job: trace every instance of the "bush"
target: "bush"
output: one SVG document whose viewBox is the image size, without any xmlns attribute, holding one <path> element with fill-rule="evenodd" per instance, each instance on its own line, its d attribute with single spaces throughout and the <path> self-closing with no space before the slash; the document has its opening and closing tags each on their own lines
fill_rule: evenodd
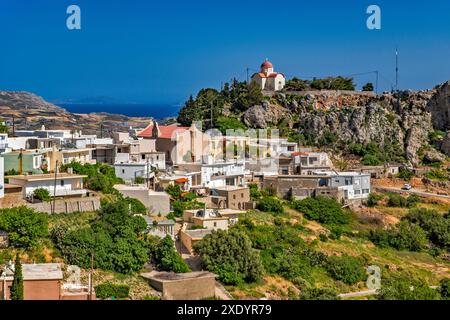
<svg viewBox="0 0 450 320">
<path fill-rule="evenodd" d="M 144 177 L 138 176 L 136 178 L 135 176 L 134 183 L 137 184 L 144 184 L 145 182 L 145 181 Z"/>
<path fill-rule="evenodd" d="M 107 282 L 102 284 L 95 286 L 95 293 L 97 298 L 104 299 L 111 298 L 124 299 L 128 297 L 129 295 L 129 291 L 130 289 L 128 285 L 121 285 L 113 284 L 109 282 Z"/>
<path fill-rule="evenodd" d="M 433 244 L 442 248 L 450 248 L 450 217 L 447 215 L 443 215 L 433 210 L 421 209 L 414 209 L 409 211 L 409 212 L 403 219 L 411 223 L 416 224 L 420 227 L 425 231 L 428 238 Z"/>
<path fill-rule="evenodd" d="M 261 198 L 262 195 L 258 188 L 257 184 L 249 184 L 250 194 L 251 200 L 255 201 Z"/>
<path fill-rule="evenodd" d="M 340 300 L 340 298 L 337 293 L 337 292 L 332 289 L 322 288 L 306 288 L 301 290 L 300 300 Z"/>
<path fill-rule="evenodd" d="M 274 213 L 276 214 L 280 214 L 284 213 L 284 209 L 282 203 L 279 199 L 275 197 L 265 196 L 257 202 L 257 209 L 261 210 L 261 211 Z"/>
<path fill-rule="evenodd" d="M 87 188 L 96 191 L 100 191 L 106 194 L 113 193 L 115 189 L 112 187 L 116 184 L 124 183 L 124 181 L 116 176 L 115 171 L 113 167 L 106 164 L 97 163 L 97 164 L 82 164 L 78 162 L 71 162 L 70 164 L 62 165 L 60 170 L 63 172 L 67 172 L 68 168 L 72 168 L 73 172 L 77 174 L 87 175 L 88 176 L 85 180 L 85 184 Z"/>
<path fill-rule="evenodd" d="M 382 162 L 376 155 L 370 154 L 366 154 L 363 158 L 362 163 L 363 165 L 372 166 L 376 166 L 381 164 Z"/>
<path fill-rule="evenodd" d="M 361 260 L 357 258 L 345 255 L 341 256 L 342 257 L 334 256 L 329 257 L 325 267 L 327 271 L 330 275 L 334 279 L 342 281 L 347 284 L 351 285 L 361 281 L 365 281 L 367 277 L 367 273 Z"/>
<path fill-rule="evenodd" d="M 179 273 L 185 273 L 191 271 L 189 267 L 178 253 L 175 248 L 174 242 L 171 237 L 167 235 L 167 236 L 156 243 L 153 243 L 150 247 L 150 252 L 151 260 L 158 270 Z"/>
<path fill-rule="evenodd" d="M 136 214 L 145 214 L 147 213 L 147 209 L 143 203 L 139 200 L 135 198 L 126 197 L 124 200 L 129 206 L 130 210 L 131 213 Z"/>
<path fill-rule="evenodd" d="M 44 188 L 38 188 L 33 191 L 33 198 L 43 201 L 47 202 L 51 200 L 51 198 L 50 194 L 48 190 Z"/>
<path fill-rule="evenodd" d="M 381 247 L 392 247 L 398 250 L 402 250 L 419 251 L 423 250 L 428 244 L 427 236 L 424 230 L 420 227 L 407 221 L 401 221 L 398 225 L 391 227 L 387 230 L 379 229 L 370 231 L 369 238 L 372 242 Z"/>
<path fill-rule="evenodd" d="M 424 176 L 431 180 L 443 181 L 447 181 L 449 180 L 449 176 L 444 172 L 440 170 L 430 170 L 424 174 Z"/>
<path fill-rule="evenodd" d="M 373 207 L 377 205 L 379 201 L 381 201 L 384 197 L 383 195 L 374 193 L 370 193 L 368 197 L 367 204 L 367 206 L 372 207 Z"/>
<path fill-rule="evenodd" d="M 101 209 L 99 218 L 86 227 L 82 227 L 74 230 L 66 230 L 62 228 L 54 230 L 52 236 L 56 246 L 61 252 L 63 256 L 69 263 L 78 265 L 84 268 L 90 268 L 90 258 L 93 253 L 94 257 L 94 267 L 114 271 L 125 274 L 129 274 L 140 270 L 148 260 L 147 243 L 142 239 L 143 235 L 147 228 L 147 224 L 142 217 L 130 214 L 128 202 L 121 200 L 114 202 L 103 204 Z"/>
<path fill-rule="evenodd" d="M 439 291 L 441 295 L 442 299 L 449 300 L 450 300 L 450 278 L 445 278 L 440 281 L 440 286 Z"/>
<path fill-rule="evenodd" d="M 343 210 L 340 204 L 333 199 L 321 196 L 313 198 L 307 198 L 301 201 L 295 200 L 291 203 L 292 207 L 297 210 L 303 213 L 307 219 L 318 221 L 318 222 L 333 225 L 331 224 L 341 225 L 349 223 L 351 219 L 349 214 Z"/>
<path fill-rule="evenodd" d="M 408 196 L 407 201 L 407 207 L 411 208 L 415 207 L 419 202 L 420 204 L 421 199 L 418 195 L 414 194 L 412 194 Z"/>
<path fill-rule="evenodd" d="M 181 188 L 178 184 L 174 184 L 176 185 L 169 185 L 166 189 L 165 191 L 170 195 L 173 200 L 179 200 L 181 199 L 181 195 L 183 192 Z"/>
<path fill-rule="evenodd" d="M 437 300 L 440 298 L 439 293 L 437 290 L 430 288 L 428 284 L 422 280 L 414 278 L 408 275 L 395 274 L 388 277 L 383 277 L 381 281 L 381 288 L 378 295 L 377 294 L 377 299 L 382 300 Z"/>
<path fill-rule="evenodd" d="M 263 269 L 259 255 L 252 247 L 252 244 L 248 236 L 243 232 L 234 228 L 228 231 L 218 230 L 204 237 L 204 239 L 194 245 L 194 252 L 200 256 L 203 268 L 219 275 L 219 280 L 225 284 L 236 285 L 245 282 L 255 282 L 262 278 Z"/>
<path fill-rule="evenodd" d="M 388 195 L 388 206 L 391 207 L 407 207 L 408 205 L 407 199 L 398 194 L 396 194 L 392 193 Z"/>
<path fill-rule="evenodd" d="M 413 171 L 411 171 L 404 169 L 406 170 L 400 170 L 400 172 L 395 176 L 398 178 L 402 179 L 406 181 L 410 181 L 412 177 L 416 176 L 415 175 Z"/>
<path fill-rule="evenodd" d="M 28 248 L 36 246 L 39 239 L 48 235 L 48 215 L 43 213 L 39 213 L 25 206 L 16 207 L 7 209 L 0 209 L 0 230 L 7 232 L 10 240 L 13 245 Z"/>
</svg>

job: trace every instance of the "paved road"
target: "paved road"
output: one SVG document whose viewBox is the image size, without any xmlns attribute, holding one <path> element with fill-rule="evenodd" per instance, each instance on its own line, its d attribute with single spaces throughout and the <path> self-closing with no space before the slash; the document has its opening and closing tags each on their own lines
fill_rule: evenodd
<svg viewBox="0 0 450 320">
<path fill-rule="evenodd" d="M 416 194 L 422 197 L 437 197 L 441 198 L 450 199 L 450 196 L 446 195 L 441 195 L 434 193 L 425 192 L 420 190 L 414 189 L 414 188 L 410 190 L 404 190 L 400 188 L 388 187 L 380 187 L 376 186 L 373 188 L 377 191 L 391 192 L 400 193 L 409 193 Z"/>
<path fill-rule="evenodd" d="M 339 294 L 339 297 L 344 298 L 358 297 L 362 296 L 373 295 L 377 294 L 377 290 L 375 289 L 371 289 L 373 290 L 366 290 L 355 292 L 347 293 L 343 294 Z"/>
</svg>

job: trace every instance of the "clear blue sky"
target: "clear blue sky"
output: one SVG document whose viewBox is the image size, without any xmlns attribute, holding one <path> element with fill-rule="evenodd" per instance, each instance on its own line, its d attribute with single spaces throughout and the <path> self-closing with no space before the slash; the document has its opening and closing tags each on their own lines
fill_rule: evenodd
<svg viewBox="0 0 450 320">
<path fill-rule="evenodd" d="M 265 58 L 269 58 L 275 66 L 276 71 L 284 72 L 288 77 L 297 76 L 302 77 L 352 74 L 374 70 L 381 71 L 380 89 L 388 91 L 395 78 L 395 47 L 398 46 L 400 54 L 400 89 L 420 89 L 429 88 L 450 78 L 450 0 L 411 1 L 401 0 L 376 0 L 308 1 L 304 0 L 266 1 L 168 0 L 164 1 L 64 0 L 0 0 L 0 89 L 32 91 L 48 99 L 77 98 L 107 96 L 123 100 L 159 103 L 175 103 L 182 102 L 203 87 L 220 87 L 221 83 L 235 77 L 244 80 L 246 67 L 256 69 Z M 366 7 L 371 4 L 378 4 L 382 10 L 382 31 L 371 31 L 366 28 Z M 66 27 L 66 9 L 71 4 L 80 5 L 82 12 L 82 31 L 69 31 Z M 373 75 L 355 78 L 359 84 L 375 80 Z"/>
</svg>

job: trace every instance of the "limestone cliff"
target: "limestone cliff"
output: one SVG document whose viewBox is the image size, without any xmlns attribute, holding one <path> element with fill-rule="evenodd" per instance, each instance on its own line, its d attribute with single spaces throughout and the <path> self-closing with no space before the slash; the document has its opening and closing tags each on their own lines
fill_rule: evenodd
<svg viewBox="0 0 450 320">
<path fill-rule="evenodd" d="M 261 106 L 253 106 L 244 113 L 243 120 L 248 126 L 262 128 L 273 125 L 278 125 L 281 121 L 288 122 L 289 127 L 297 128 L 299 133 L 307 136 L 316 143 L 328 137 L 335 137 L 337 145 L 347 145 L 351 143 L 367 144 L 372 141 L 383 147 L 388 144 L 393 148 L 403 153 L 406 159 L 412 164 L 418 164 L 426 149 L 430 149 L 429 140 L 429 134 L 435 130 L 445 130 L 450 129 L 450 81 L 431 90 L 413 92 L 387 93 L 380 94 L 340 91 L 315 91 L 294 93 L 290 92 L 273 94 L 269 100 Z M 450 135 L 447 135 L 442 144 L 444 153 L 450 156 Z M 440 156 L 429 152 L 427 156 L 435 158 Z"/>
</svg>

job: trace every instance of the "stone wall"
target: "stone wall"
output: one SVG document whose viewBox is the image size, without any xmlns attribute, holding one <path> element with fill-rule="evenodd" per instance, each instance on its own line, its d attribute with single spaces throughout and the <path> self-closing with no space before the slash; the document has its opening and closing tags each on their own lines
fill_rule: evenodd
<svg viewBox="0 0 450 320">
<path fill-rule="evenodd" d="M 98 210 L 100 207 L 100 197 L 89 197 L 88 198 L 84 198 L 65 200 L 55 200 L 55 213 L 63 213 L 86 212 L 90 212 Z M 27 203 L 27 206 L 39 212 L 52 213 L 52 208 L 53 202 L 43 202 L 41 203 Z"/>
</svg>

